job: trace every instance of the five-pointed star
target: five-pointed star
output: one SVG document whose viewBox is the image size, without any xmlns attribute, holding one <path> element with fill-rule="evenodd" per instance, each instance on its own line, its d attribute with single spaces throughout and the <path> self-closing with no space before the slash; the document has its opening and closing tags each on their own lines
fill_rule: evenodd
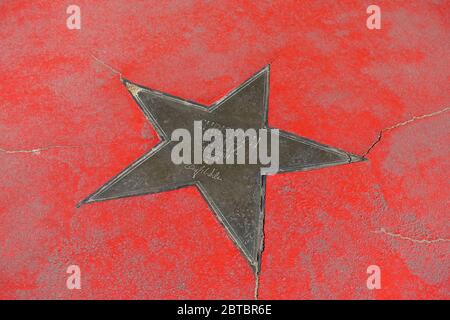
<svg viewBox="0 0 450 320">
<path fill-rule="evenodd" d="M 215 179 L 207 174 L 195 173 L 192 168 L 182 164 L 178 166 L 171 161 L 171 151 L 175 142 L 170 140 L 171 133 L 177 128 L 185 128 L 192 133 L 194 121 L 202 121 L 204 127 L 219 126 L 223 128 L 259 129 L 268 127 L 267 121 L 269 82 L 269 67 L 267 66 L 219 101 L 208 107 L 135 84 L 127 80 L 122 80 L 125 85 L 149 121 L 155 126 L 161 142 L 80 203 L 81 204 L 132 196 L 156 193 L 175 189 L 186 186 L 196 186 L 229 235 L 256 273 L 259 273 L 263 240 L 263 230 L 265 195 L 265 176 L 261 172 L 261 165 L 241 164 L 215 164 L 206 166 L 210 171 L 219 172 L 221 179 Z M 279 172 L 307 170 L 365 160 L 361 157 L 279 130 Z"/>
</svg>

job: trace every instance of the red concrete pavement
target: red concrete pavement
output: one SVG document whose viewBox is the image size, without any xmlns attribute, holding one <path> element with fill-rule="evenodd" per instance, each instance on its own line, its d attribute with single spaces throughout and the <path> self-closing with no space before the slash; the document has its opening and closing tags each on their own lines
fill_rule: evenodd
<svg viewBox="0 0 450 320">
<path fill-rule="evenodd" d="M 376 1 L 382 12 L 382 30 L 368 30 L 366 25 L 368 1 L 182 1 L 18 1 L 0 3 L 0 298 L 135 299 L 196 298 L 253 299 L 255 281 L 251 270 L 195 188 L 93 204 L 76 209 L 75 204 L 156 144 L 159 139 L 119 80 L 119 76 L 95 59 L 93 55 L 115 68 L 131 81 L 201 103 L 211 104 L 267 64 L 271 63 L 269 125 L 358 154 L 364 154 L 376 139 L 380 131 L 417 116 L 443 112 L 388 130 L 367 156 L 370 161 L 306 172 L 288 173 L 268 177 L 266 200 L 265 240 L 259 296 L 264 299 L 393 299 L 449 299 L 449 148 L 450 93 L 449 68 L 450 30 L 448 1 Z M 75 263 L 81 267 L 82 290 L 66 289 L 67 267 Z M 66 29 L 67 5 L 76 3 L 81 9 L 81 30 Z M 370 291 L 366 286 L 368 265 L 378 265 L 381 269 L 382 289 Z"/>
</svg>

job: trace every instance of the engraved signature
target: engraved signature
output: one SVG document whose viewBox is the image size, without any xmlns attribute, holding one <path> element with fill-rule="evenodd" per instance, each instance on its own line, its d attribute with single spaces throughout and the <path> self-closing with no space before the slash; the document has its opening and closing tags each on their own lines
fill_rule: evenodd
<svg viewBox="0 0 450 320">
<path fill-rule="evenodd" d="M 187 164 L 189 165 L 185 165 L 185 169 L 192 170 L 193 172 L 192 178 L 196 178 L 197 175 L 201 174 L 216 180 L 222 181 L 222 178 L 219 170 L 205 166 L 205 165 L 198 167 L 194 164 Z"/>
</svg>

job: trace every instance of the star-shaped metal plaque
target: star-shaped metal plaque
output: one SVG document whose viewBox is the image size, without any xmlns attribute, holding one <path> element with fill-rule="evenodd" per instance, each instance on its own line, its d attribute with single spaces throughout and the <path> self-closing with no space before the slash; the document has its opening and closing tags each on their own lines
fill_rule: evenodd
<svg viewBox="0 0 450 320">
<path fill-rule="evenodd" d="M 154 126 L 161 140 L 157 145 L 84 200 L 80 204 L 162 192 L 192 185 L 196 186 L 229 235 L 256 273 L 259 273 L 263 240 L 263 230 L 265 199 L 265 185 L 266 177 L 260 164 L 198 164 L 194 165 L 176 164 L 171 160 L 171 151 L 176 142 L 170 140 L 174 129 L 185 128 L 193 135 L 194 121 L 201 121 L 204 130 L 211 128 L 222 130 L 226 128 L 255 129 L 268 128 L 267 118 L 269 86 L 269 67 L 267 66 L 223 98 L 209 107 L 135 84 L 127 80 L 121 79 L 147 118 Z M 279 172 L 301 171 L 361 161 L 366 159 L 280 130 L 279 135 Z"/>
</svg>

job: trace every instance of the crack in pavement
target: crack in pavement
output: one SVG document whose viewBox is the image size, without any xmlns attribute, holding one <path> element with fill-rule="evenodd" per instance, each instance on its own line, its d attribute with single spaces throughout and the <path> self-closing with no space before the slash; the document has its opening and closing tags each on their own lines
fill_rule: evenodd
<svg viewBox="0 0 450 320">
<path fill-rule="evenodd" d="M 121 72 L 111 66 L 102 60 L 97 57 L 93 54 L 91 54 L 91 57 L 98 62 L 107 68 L 114 73 L 119 75 L 121 82 L 123 78 L 123 77 Z"/>
<path fill-rule="evenodd" d="M 110 142 L 90 144 L 70 145 L 51 145 L 29 149 L 8 149 L 0 148 L 0 153 L 11 154 L 29 153 L 39 155 L 42 151 L 46 151 L 54 149 L 75 149 L 88 147 L 105 146 L 119 145 L 122 141 L 117 141 L 113 142 Z"/>
<path fill-rule="evenodd" d="M 417 239 L 401 235 L 401 234 L 389 232 L 384 229 L 385 228 L 380 228 L 379 230 L 375 230 L 371 232 L 378 234 L 383 234 L 396 238 L 409 241 L 416 243 L 420 243 L 431 244 L 441 242 L 450 242 L 450 239 L 441 238 L 433 239 Z"/>
<path fill-rule="evenodd" d="M 21 153 L 26 153 L 39 154 L 43 151 L 54 149 L 78 148 L 86 147 L 89 146 L 93 146 L 91 145 L 51 145 L 49 146 L 41 147 L 30 149 L 15 150 L 11 150 L 0 148 L 0 153 L 14 154 Z M 105 62 L 93 54 L 90 55 L 93 59 L 107 68 L 112 72 L 119 75 L 121 82 L 123 79 L 122 73 Z M 104 144 L 108 144 L 110 143 L 106 143 Z M 94 144 L 97 145 L 99 144 Z"/>
<path fill-rule="evenodd" d="M 384 133 L 391 130 L 407 125 L 418 120 L 421 120 L 426 118 L 433 117 L 439 115 L 448 111 L 450 111 L 450 107 L 446 107 L 445 109 L 439 110 L 435 112 L 418 116 L 414 116 L 410 119 L 396 124 L 386 128 L 382 129 L 379 133 L 377 138 L 368 149 L 362 156 L 362 157 L 366 157 L 377 144 L 381 141 L 383 134 Z"/>
<path fill-rule="evenodd" d="M 258 300 L 259 290 L 259 283 L 260 277 L 259 273 L 255 273 L 255 285 L 254 296 L 254 300 Z"/>
<path fill-rule="evenodd" d="M 11 150 L 0 148 L 0 152 L 10 154 L 23 153 L 27 153 L 40 154 L 41 151 L 44 151 L 52 149 L 57 149 L 76 148 L 80 148 L 84 146 L 82 145 L 49 145 L 51 146 L 42 147 L 31 149 L 27 149 Z"/>
</svg>

